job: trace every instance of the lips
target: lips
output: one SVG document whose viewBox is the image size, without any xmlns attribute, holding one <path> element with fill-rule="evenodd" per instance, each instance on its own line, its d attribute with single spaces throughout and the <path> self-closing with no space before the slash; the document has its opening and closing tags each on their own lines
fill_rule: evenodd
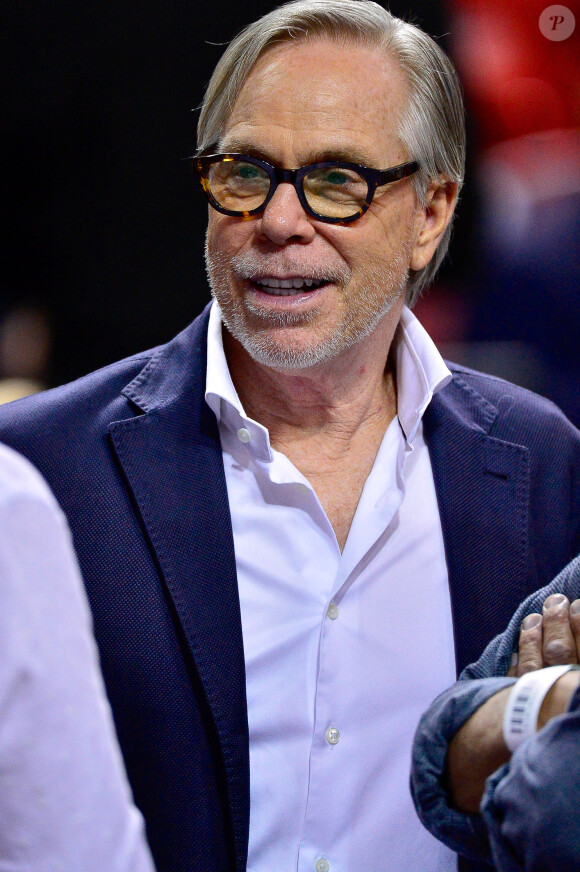
<svg viewBox="0 0 580 872">
<path fill-rule="evenodd" d="M 328 281 L 295 276 L 281 279 L 268 276 L 253 279 L 253 283 L 262 291 L 277 296 L 290 296 L 299 293 L 309 292 L 318 289 Z"/>
</svg>

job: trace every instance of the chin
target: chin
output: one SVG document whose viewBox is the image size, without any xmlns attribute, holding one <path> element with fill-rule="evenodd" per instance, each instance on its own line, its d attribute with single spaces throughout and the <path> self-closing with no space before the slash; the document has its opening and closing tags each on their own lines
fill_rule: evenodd
<svg viewBox="0 0 580 872">
<path fill-rule="evenodd" d="M 343 353 L 363 339 L 371 331 L 365 330 L 349 336 L 339 331 L 325 338 L 298 336 L 296 329 L 288 328 L 288 335 L 281 337 L 280 334 L 284 329 L 273 332 L 265 330 L 259 331 L 238 328 L 239 324 L 230 326 L 224 318 L 226 326 L 230 332 L 254 361 L 269 368 L 288 373 L 304 371 L 335 360 Z"/>
<path fill-rule="evenodd" d="M 269 368 L 285 372 L 297 372 L 306 370 L 323 363 L 333 358 L 323 348 L 319 347 L 298 351 L 294 348 L 281 347 L 268 343 L 247 342 L 249 343 L 242 343 L 245 349 L 254 361 Z"/>
</svg>

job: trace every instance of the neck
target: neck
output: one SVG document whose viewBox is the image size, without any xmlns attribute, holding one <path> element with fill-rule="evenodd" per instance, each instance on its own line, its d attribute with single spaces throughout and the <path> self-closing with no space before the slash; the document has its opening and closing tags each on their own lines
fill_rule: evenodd
<svg viewBox="0 0 580 872">
<path fill-rule="evenodd" d="M 362 342 L 342 353 L 340 358 L 299 371 L 280 371 L 254 361 L 237 340 L 224 330 L 224 345 L 233 380 L 246 414 L 268 427 L 272 446 L 285 451 L 291 444 L 305 440 L 324 443 L 326 455 L 347 452 L 354 438 L 369 430 L 382 433 L 396 414 L 396 394 L 394 374 L 389 354 L 396 325 L 384 318 L 384 323 Z"/>
</svg>

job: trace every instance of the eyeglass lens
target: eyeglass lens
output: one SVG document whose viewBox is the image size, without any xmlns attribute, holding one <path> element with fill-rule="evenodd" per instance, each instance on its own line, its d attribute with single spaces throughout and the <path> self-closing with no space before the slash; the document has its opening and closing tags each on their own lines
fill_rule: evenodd
<svg viewBox="0 0 580 872">
<path fill-rule="evenodd" d="M 360 212 L 368 194 L 368 185 L 366 180 L 351 168 L 327 166 L 314 168 L 304 176 L 302 186 L 305 199 L 311 209 L 319 215 L 334 218 L 348 218 Z M 265 169 L 257 165 L 239 160 L 226 160 L 211 164 L 208 175 L 209 186 L 212 194 L 219 205 L 231 211 L 249 212 L 260 207 L 267 198 L 271 183 L 270 176 Z"/>
</svg>

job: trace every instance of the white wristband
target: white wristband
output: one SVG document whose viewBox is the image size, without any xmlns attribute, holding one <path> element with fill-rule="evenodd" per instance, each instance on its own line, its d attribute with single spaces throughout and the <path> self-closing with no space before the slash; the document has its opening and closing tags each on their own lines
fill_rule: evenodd
<svg viewBox="0 0 580 872">
<path fill-rule="evenodd" d="M 549 667 L 527 673 L 520 677 L 513 687 L 507 701 L 503 722 L 503 737 L 508 749 L 512 752 L 537 731 L 538 716 L 543 702 L 549 690 L 560 677 L 573 668 L 571 665 Z"/>
</svg>

